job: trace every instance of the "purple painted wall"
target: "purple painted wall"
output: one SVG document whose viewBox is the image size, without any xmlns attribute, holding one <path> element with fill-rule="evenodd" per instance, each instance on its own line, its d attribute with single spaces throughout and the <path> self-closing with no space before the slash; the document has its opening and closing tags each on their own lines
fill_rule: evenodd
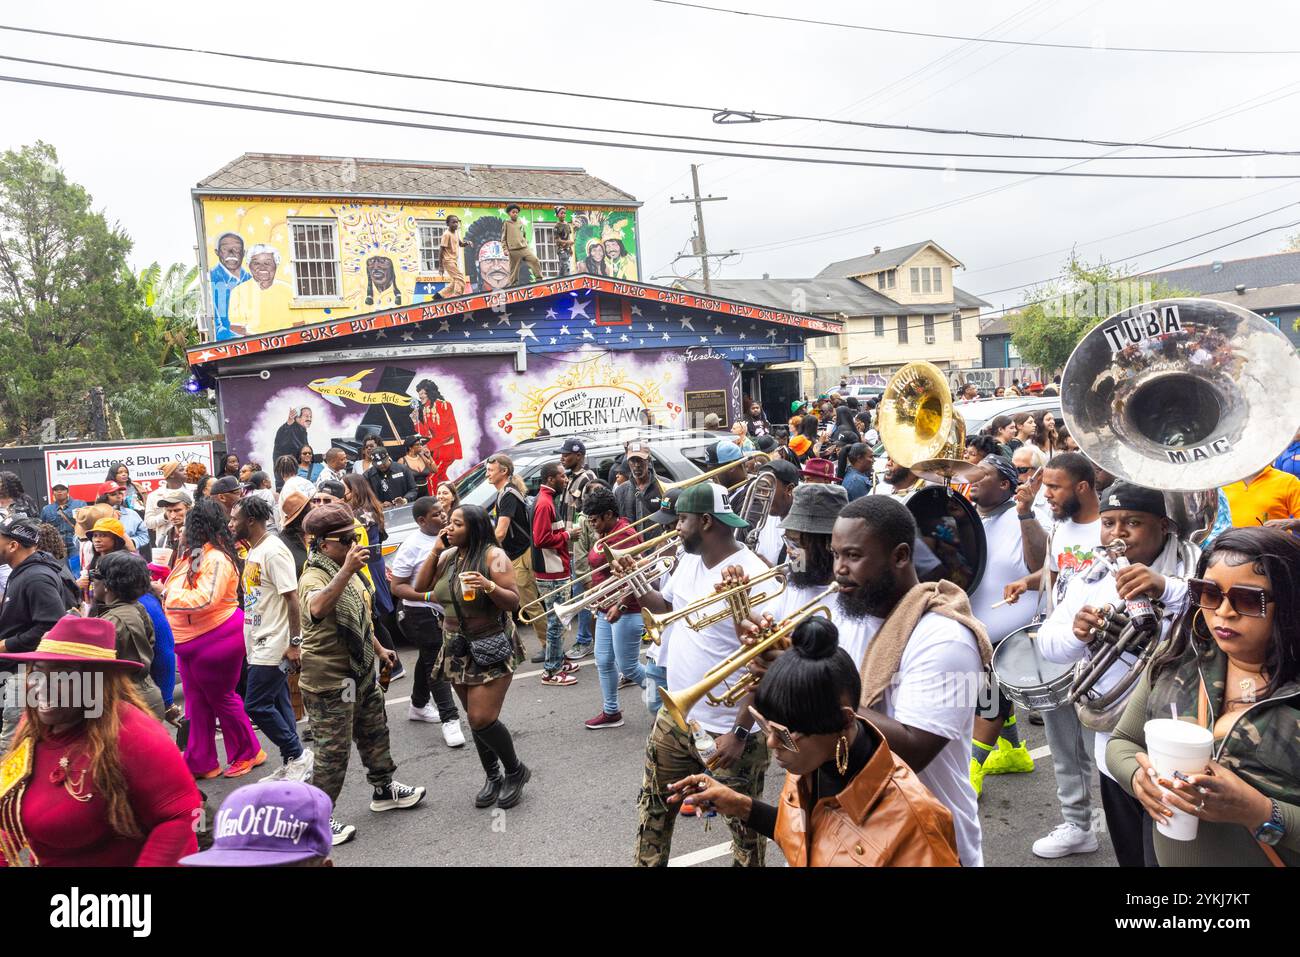
<svg viewBox="0 0 1300 957">
<path fill-rule="evenodd" d="M 337 438 L 354 441 L 363 422 L 378 425 L 388 441 L 416 431 L 413 413 L 420 418 L 432 446 L 444 444 L 447 475 L 456 476 L 492 452 L 532 436 L 538 428 L 546 427 L 554 434 L 604 434 L 641 423 L 641 409 L 649 409 L 657 425 L 685 427 L 696 424 L 687 419 L 687 393 L 711 390 L 723 392 L 731 421 L 740 415 L 740 374 L 726 358 L 710 349 L 528 355 L 528 372 L 516 373 L 512 356 L 473 356 L 385 359 L 269 370 L 269 379 L 242 376 L 221 381 L 219 387 L 229 449 L 245 460 L 251 458 L 271 471 L 277 441 L 289 448 L 296 430 L 287 428 L 291 410 L 311 409 L 310 423 L 305 426 L 309 444 L 319 457 Z M 422 413 L 416 410 L 418 385 L 430 379 L 445 401 Z"/>
</svg>

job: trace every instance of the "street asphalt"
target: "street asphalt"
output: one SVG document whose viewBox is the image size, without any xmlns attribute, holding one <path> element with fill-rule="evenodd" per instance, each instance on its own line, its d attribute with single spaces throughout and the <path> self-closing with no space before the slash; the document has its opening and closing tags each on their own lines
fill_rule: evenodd
<svg viewBox="0 0 1300 957">
<path fill-rule="evenodd" d="M 352 841 L 333 851 L 338 866 L 628 866 L 633 863 L 637 818 L 636 801 L 644 767 L 644 744 L 652 723 L 637 686 L 620 691 L 625 724 L 618 728 L 590 732 L 582 724 L 602 707 L 593 657 L 583 661 L 575 686 L 551 687 L 540 684 L 540 665 L 523 664 L 515 675 L 500 718 L 512 731 L 518 753 L 533 773 L 520 805 L 507 811 L 474 809 L 472 801 L 484 778 L 472 741 L 457 750 L 446 747 L 440 726 L 407 720 L 414 649 L 399 647 L 408 674 L 388 688 L 387 710 L 392 750 L 399 782 L 427 788 L 425 800 L 413 809 L 376 813 L 368 808 L 370 790 L 355 748 L 335 816 L 358 829 Z M 1032 773 L 986 777 L 981 806 L 985 866 L 1115 866 L 1115 857 L 1103 834 L 1099 852 L 1049 861 L 1034 857 L 1029 846 L 1060 822 L 1051 763 L 1040 728 L 1021 721 L 1031 752 L 1042 752 Z M 679 818 L 672 844 L 672 866 L 724 866 L 730 864 L 729 833 L 721 818 L 713 817 L 707 830 L 702 819 Z M 243 779 L 202 782 L 213 812 L 237 785 L 257 780 L 277 766 L 278 753 L 262 736 L 269 760 Z M 773 762 L 766 777 L 765 797 L 774 803 L 783 783 L 779 767 Z M 784 866 L 781 852 L 769 842 L 767 865 Z M 1100 799 L 1094 784 L 1095 815 L 1100 821 Z M 537 648 L 531 632 L 525 637 L 531 654 Z"/>
</svg>

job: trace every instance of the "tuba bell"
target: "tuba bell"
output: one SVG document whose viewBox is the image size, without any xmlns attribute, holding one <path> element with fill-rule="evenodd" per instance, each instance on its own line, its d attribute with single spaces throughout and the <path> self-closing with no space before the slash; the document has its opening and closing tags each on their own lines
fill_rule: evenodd
<svg viewBox="0 0 1300 957">
<path fill-rule="evenodd" d="M 1292 439 L 1300 396 L 1300 356 L 1284 334 L 1265 319 L 1241 307 L 1209 299 L 1169 299 L 1140 304 L 1111 316 L 1088 333 L 1073 351 L 1062 374 L 1062 415 L 1081 451 L 1093 464 L 1118 478 L 1164 492 L 1166 511 L 1180 539 L 1180 574 L 1194 573 L 1200 545 L 1217 520 L 1218 488 L 1249 477 L 1273 461 Z M 1133 668 L 1108 694 L 1096 694 L 1093 685 L 1107 669 L 1081 662 L 1070 695 L 1082 723 L 1093 730 L 1113 730 L 1133 685 L 1162 643 L 1154 639 L 1138 650 Z M 1111 664 L 1119 657 L 1090 647 L 1090 659 Z"/>
</svg>

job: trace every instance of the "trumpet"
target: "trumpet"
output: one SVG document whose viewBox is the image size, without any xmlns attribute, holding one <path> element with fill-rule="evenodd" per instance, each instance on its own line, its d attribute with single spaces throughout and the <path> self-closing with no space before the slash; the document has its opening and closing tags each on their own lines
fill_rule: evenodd
<svg viewBox="0 0 1300 957">
<path fill-rule="evenodd" d="M 737 460 L 717 467 L 711 470 L 678 482 L 667 484 L 661 484 L 662 493 L 666 498 L 671 491 L 679 491 L 706 481 L 711 481 L 716 477 L 738 465 L 747 467 L 751 461 L 756 462 L 760 465 L 770 462 L 774 456 L 763 452 L 751 452 Z M 742 482 L 737 482 L 727 488 L 729 492 L 750 481 L 748 475 Z"/>
<path fill-rule="evenodd" d="M 824 591 L 786 618 L 755 643 L 741 648 L 708 671 L 697 683 L 684 690 L 674 693 L 663 687 L 659 692 L 664 707 L 681 730 L 688 731 L 687 718 L 690 712 L 702 698 L 714 705 L 734 706 L 759 683 L 759 677 L 749 672 L 721 695 L 714 695 L 712 689 L 768 650 L 786 647 L 795 629 L 805 621 L 814 616 L 830 617 L 830 608 L 822 602 L 839 591 L 839 586 L 833 582 Z"/>
<path fill-rule="evenodd" d="M 791 563 L 787 562 L 767 570 L 743 583 L 698 599 L 684 607 L 661 614 L 655 614 L 645 609 L 641 610 L 646 633 L 655 644 L 661 644 L 664 628 L 682 619 L 691 630 L 698 631 L 731 617 L 737 624 L 749 618 L 753 608 L 780 595 L 785 589 Z M 749 593 L 753 587 L 770 580 L 778 580 L 779 586 L 776 590 L 753 596 Z M 725 603 L 724 607 L 715 612 L 701 616 L 702 611 L 720 602 Z"/>
<path fill-rule="evenodd" d="M 556 602 L 551 609 L 566 627 L 573 616 L 590 606 L 607 604 L 616 597 L 621 598 L 634 581 L 643 584 L 657 578 L 663 570 L 650 574 L 656 563 L 672 556 L 664 554 L 676 547 L 678 533 L 673 531 L 625 549 L 612 549 L 607 546 L 602 546 L 607 561 L 612 566 L 615 559 L 634 556 L 647 552 L 652 553 L 644 559 L 626 576 L 617 577 L 612 575 L 610 580 L 566 603 Z M 519 622 L 525 626 L 547 617 L 546 598 L 538 598 L 519 608 Z M 599 568 L 567 583 L 568 588 L 591 579 Z M 629 592 L 636 595 L 645 593 L 643 588 Z M 621 589 L 612 587 L 611 582 L 623 584 Z"/>
</svg>

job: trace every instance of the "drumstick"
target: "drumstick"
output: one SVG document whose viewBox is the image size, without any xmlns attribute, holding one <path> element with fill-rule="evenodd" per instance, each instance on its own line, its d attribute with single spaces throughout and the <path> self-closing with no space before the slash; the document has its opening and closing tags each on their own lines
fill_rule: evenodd
<svg viewBox="0 0 1300 957">
<path fill-rule="evenodd" d="M 994 603 L 990 608 L 998 608 L 1006 605 L 1010 603 L 1009 600 L 1004 599 L 1004 600 Z"/>
</svg>

